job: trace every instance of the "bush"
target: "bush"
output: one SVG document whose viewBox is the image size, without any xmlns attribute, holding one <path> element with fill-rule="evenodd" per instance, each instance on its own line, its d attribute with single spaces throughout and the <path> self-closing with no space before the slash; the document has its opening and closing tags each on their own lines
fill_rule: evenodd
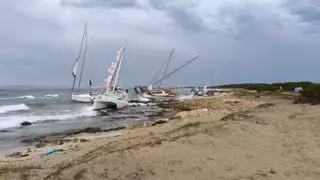
<svg viewBox="0 0 320 180">
<path fill-rule="evenodd" d="M 301 81 L 303 82 L 292 82 L 276 83 L 270 84 L 264 83 L 238 84 L 234 84 L 218 86 L 218 88 L 239 88 L 251 90 L 255 90 L 259 92 L 268 91 L 278 91 L 282 85 L 282 91 L 293 91 L 295 87 L 302 87 L 303 89 L 299 97 L 296 101 L 296 103 L 303 103 L 320 104 L 320 84 L 306 81 Z"/>
<path fill-rule="evenodd" d="M 299 103 L 307 103 L 316 104 L 320 104 L 320 84 L 311 84 L 303 90 L 299 98 Z"/>
</svg>

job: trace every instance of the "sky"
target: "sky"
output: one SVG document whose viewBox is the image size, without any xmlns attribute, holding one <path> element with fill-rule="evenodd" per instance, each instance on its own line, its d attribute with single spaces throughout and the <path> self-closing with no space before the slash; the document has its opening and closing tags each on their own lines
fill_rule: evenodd
<svg viewBox="0 0 320 180">
<path fill-rule="evenodd" d="M 85 22 L 88 24 L 88 54 L 84 74 L 84 86 L 90 76 L 95 85 L 103 85 L 108 66 L 115 60 L 116 51 L 125 45 L 127 50 L 119 81 L 122 86 L 133 86 L 139 84 L 149 84 L 160 67 L 168 58 L 171 50 L 175 48 L 175 54 L 168 71 L 171 71 L 195 56 L 200 55 L 199 59 L 164 81 L 164 85 L 221 84 L 253 82 L 275 82 L 307 80 L 319 82 L 320 52 L 320 0 L 315 0 L 137 0 L 0 0 L 0 86 L 19 85 L 31 86 L 70 87 L 72 83 L 72 67 L 78 53 Z"/>
</svg>

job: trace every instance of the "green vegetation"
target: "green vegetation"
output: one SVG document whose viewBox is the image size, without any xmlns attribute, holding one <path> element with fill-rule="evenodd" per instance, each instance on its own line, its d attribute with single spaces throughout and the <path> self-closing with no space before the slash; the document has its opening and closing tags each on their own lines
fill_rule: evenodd
<svg viewBox="0 0 320 180">
<path fill-rule="evenodd" d="M 287 82 L 283 83 L 274 83 L 270 84 L 266 83 L 253 83 L 241 84 L 237 84 L 223 85 L 218 87 L 221 88 L 239 88 L 251 90 L 257 90 L 258 92 L 267 91 L 276 91 L 280 90 L 281 85 L 282 86 L 282 90 L 285 91 L 293 91 L 295 87 L 303 87 L 301 88 L 306 89 L 310 86 L 317 85 L 320 87 L 320 84 L 316 84 L 311 82 Z"/>
<path fill-rule="evenodd" d="M 303 91 L 301 92 L 299 97 L 296 101 L 296 103 L 303 103 L 320 104 L 320 85 L 319 83 L 305 82 L 285 82 L 283 83 L 275 83 L 269 84 L 265 83 L 237 84 L 224 85 L 217 87 L 220 88 L 240 88 L 250 90 L 255 90 L 259 92 L 270 91 L 279 91 L 280 93 L 280 87 L 282 87 L 282 91 L 293 92 L 295 87 L 302 87 Z"/>
</svg>

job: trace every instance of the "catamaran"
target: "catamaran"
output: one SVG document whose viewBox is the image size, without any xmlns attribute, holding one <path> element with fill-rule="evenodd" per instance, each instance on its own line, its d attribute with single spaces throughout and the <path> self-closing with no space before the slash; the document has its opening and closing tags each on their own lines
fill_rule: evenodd
<svg viewBox="0 0 320 180">
<path fill-rule="evenodd" d="M 84 31 L 82 37 L 79 53 L 74 64 L 72 72 L 73 78 L 72 92 L 71 99 L 74 101 L 86 103 L 88 103 L 92 102 L 92 96 L 90 92 L 86 93 L 81 93 L 80 90 L 82 81 L 82 77 L 85 63 L 87 52 L 88 47 L 87 46 L 87 25 L 85 22 L 85 26 Z M 75 86 L 77 79 L 78 81 L 78 85 L 76 88 Z M 89 82 L 90 88 L 92 84 L 90 79 Z M 79 73 L 80 70 L 80 74 L 77 73 Z"/>
<path fill-rule="evenodd" d="M 124 59 L 125 52 L 125 48 L 122 47 L 117 53 L 117 58 L 116 62 L 111 64 L 111 65 L 108 69 L 108 73 L 109 73 L 107 77 L 106 82 L 105 92 L 99 95 L 94 98 L 93 110 L 99 110 L 103 109 L 110 108 L 120 109 L 126 107 L 128 104 L 128 96 L 127 92 L 126 92 L 121 89 L 117 87 L 117 83 L 123 59 Z"/>
</svg>

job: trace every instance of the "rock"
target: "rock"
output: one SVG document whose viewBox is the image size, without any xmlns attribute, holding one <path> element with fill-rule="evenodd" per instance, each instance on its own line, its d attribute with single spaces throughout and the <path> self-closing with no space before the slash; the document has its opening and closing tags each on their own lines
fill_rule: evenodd
<svg viewBox="0 0 320 180">
<path fill-rule="evenodd" d="M 133 130 L 136 129 L 149 127 L 150 125 L 146 123 L 138 123 L 140 124 L 135 124 L 128 127 L 129 130 Z"/>
<path fill-rule="evenodd" d="M 8 155 L 5 156 L 8 157 L 16 158 L 22 155 L 22 153 L 20 152 L 16 152 L 12 153 Z"/>
<path fill-rule="evenodd" d="M 57 138 L 52 138 L 54 139 L 50 139 L 49 142 L 50 143 L 56 145 L 60 145 L 64 144 L 64 143 L 63 139 Z"/>
<path fill-rule="evenodd" d="M 81 143 L 90 141 L 86 139 L 80 139 L 80 141 Z"/>
<path fill-rule="evenodd" d="M 276 174 L 276 171 L 272 169 L 270 171 L 271 174 Z"/>
<path fill-rule="evenodd" d="M 35 146 L 38 148 L 40 148 L 45 147 L 48 142 L 45 140 L 40 140 L 40 142 Z"/>
<path fill-rule="evenodd" d="M 162 140 L 161 139 L 157 139 L 153 142 L 157 145 L 158 145 L 162 144 Z"/>
<path fill-rule="evenodd" d="M 177 115 L 170 117 L 169 120 L 182 119 L 182 116 L 180 115 Z"/>
<path fill-rule="evenodd" d="M 13 131 L 5 130 L 0 130 L 0 133 L 12 132 Z"/>
<path fill-rule="evenodd" d="M 160 119 L 158 120 L 157 120 L 151 123 L 151 126 L 155 126 L 155 125 L 167 123 L 169 120 L 170 119 Z"/>
<path fill-rule="evenodd" d="M 270 103 L 264 103 L 266 104 L 261 104 L 256 107 L 257 109 L 268 108 L 273 106 L 276 104 Z"/>
<path fill-rule="evenodd" d="M 25 121 L 21 123 L 21 126 L 28 126 L 32 125 L 32 123 L 27 121 Z"/>
<path fill-rule="evenodd" d="M 13 153 L 5 156 L 8 157 L 15 158 L 22 157 L 26 157 L 30 155 L 28 154 L 23 154 L 20 152 L 15 152 Z"/>
<path fill-rule="evenodd" d="M 30 155 L 28 154 L 23 154 L 18 157 L 26 157 Z"/>
<path fill-rule="evenodd" d="M 256 124 L 263 125 L 267 125 L 269 124 L 265 121 L 263 120 L 258 120 L 257 119 Z"/>
</svg>

